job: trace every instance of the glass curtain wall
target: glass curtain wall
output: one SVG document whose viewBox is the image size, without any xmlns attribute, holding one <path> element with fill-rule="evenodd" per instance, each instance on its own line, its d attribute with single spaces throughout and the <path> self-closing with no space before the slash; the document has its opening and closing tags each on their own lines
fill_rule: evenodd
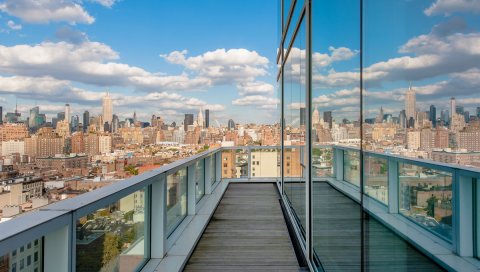
<svg viewBox="0 0 480 272">
<path fill-rule="evenodd" d="M 281 102 L 282 136 L 281 169 L 283 194 L 302 234 L 300 238 L 308 259 L 319 270 L 331 271 L 396 270 L 435 271 L 441 268 L 416 248 L 394 233 L 393 228 L 380 222 L 372 207 L 392 215 L 399 220 L 423 229 L 428 237 L 454 252 L 460 246 L 454 236 L 459 225 L 455 205 L 462 201 L 455 192 L 455 188 L 473 188 L 479 192 L 478 178 L 463 176 L 445 164 L 469 167 L 478 174 L 480 161 L 480 97 L 478 79 L 480 68 L 480 52 L 477 47 L 480 42 L 480 26 L 476 1 L 459 1 L 453 4 L 437 0 L 416 1 L 352 0 L 281 0 L 281 31 L 277 61 L 279 71 L 277 79 Z M 479 252 L 480 244 L 477 234 L 474 252 Z M 477 193 L 472 196 L 472 203 L 480 203 Z M 476 212 L 474 222 L 480 222 Z"/>
</svg>

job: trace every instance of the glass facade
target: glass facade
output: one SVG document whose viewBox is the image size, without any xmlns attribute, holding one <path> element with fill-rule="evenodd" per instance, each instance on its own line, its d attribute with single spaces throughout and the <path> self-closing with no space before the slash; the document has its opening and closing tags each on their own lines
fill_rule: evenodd
<svg viewBox="0 0 480 272">
<path fill-rule="evenodd" d="M 317 0 L 281 1 L 281 36 L 277 58 L 279 70 L 277 80 L 281 103 L 282 144 L 281 165 L 283 196 L 289 207 L 297 234 L 309 262 L 318 270 L 332 271 L 397 270 L 434 271 L 440 269 L 435 258 L 430 259 L 407 241 L 414 239 L 411 231 L 402 231 L 398 226 L 406 223 L 411 229 L 420 229 L 427 240 L 459 256 L 478 257 L 479 248 L 478 173 L 480 166 L 480 117 L 476 110 L 480 101 L 476 77 L 480 68 L 480 62 L 474 60 L 480 55 L 476 46 L 480 41 L 480 25 L 476 19 L 474 3 L 462 0 L 453 5 L 447 1 Z M 471 209 L 475 220 L 459 212 Z M 474 239 L 474 244 L 464 242 Z M 464 233 L 470 233 L 465 241 Z"/>
</svg>

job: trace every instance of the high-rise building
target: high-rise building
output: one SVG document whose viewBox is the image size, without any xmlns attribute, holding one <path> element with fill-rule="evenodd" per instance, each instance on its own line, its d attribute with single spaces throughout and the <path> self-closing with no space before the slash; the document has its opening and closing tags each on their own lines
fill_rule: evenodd
<svg viewBox="0 0 480 272">
<path fill-rule="evenodd" d="M 477 107 L 476 110 L 476 116 L 480 118 L 480 107 Z"/>
<path fill-rule="evenodd" d="M 0 106 L 0 124 L 3 124 L 3 108 L 4 107 Z"/>
<path fill-rule="evenodd" d="M 113 114 L 112 121 L 111 132 L 115 133 L 116 132 L 118 131 L 119 127 L 119 119 L 117 115 Z"/>
<path fill-rule="evenodd" d="M 113 108 L 112 99 L 109 93 L 107 91 L 104 97 L 102 102 L 103 114 L 103 120 L 102 124 L 104 124 L 106 122 L 110 125 L 112 124 L 113 116 Z"/>
<path fill-rule="evenodd" d="M 235 121 L 234 123 L 233 119 L 229 119 L 228 122 L 228 129 L 231 130 L 235 128 Z"/>
<path fill-rule="evenodd" d="M 205 127 L 204 126 L 204 120 L 202 110 L 200 107 L 197 117 L 197 125 L 201 128 Z"/>
<path fill-rule="evenodd" d="M 327 123 L 330 129 L 332 128 L 333 119 L 332 116 L 332 111 L 325 111 L 323 114 L 323 119 L 325 123 Z"/>
<path fill-rule="evenodd" d="M 320 114 L 318 110 L 318 106 L 317 108 L 316 106 L 312 114 L 312 125 L 316 125 L 320 123 Z"/>
<path fill-rule="evenodd" d="M 450 111 L 449 111 L 451 115 L 450 116 L 450 122 L 451 124 L 451 120 L 456 112 L 456 102 L 455 97 L 451 97 L 450 104 Z"/>
<path fill-rule="evenodd" d="M 305 125 L 306 121 L 306 108 L 304 107 L 300 107 L 300 125 Z"/>
<path fill-rule="evenodd" d="M 407 126 L 406 112 L 405 110 L 401 110 L 399 116 L 399 124 L 401 128 L 406 128 Z"/>
<path fill-rule="evenodd" d="M 57 121 L 60 121 L 65 120 L 65 112 L 61 112 L 57 113 Z"/>
<path fill-rule="evenodd" d="M 66 122 L 70 124 L 71 122 L 72 115 L 71 108 L 69 104 L 66 104 L 65 107 L 65 120 L 68 121 Z"/>
<path fill-rule="evenodd" d="M 411 86 L 410 86 L 405 95 L 405 105 L 406 117 L 408 121 L 411 118 L 415 118 L 416 116 L 416 96 L 415 92 L 412 88 Z"/>
<path fill-rule="evenodd" d="M 85 111 L 83 114 L 83 130 L 85 133 L 88 129 L 88 127 L 90 123 L 90 118 L 89 111 Z"/>
<path fill-rule="evenodd" d="M 37 122 L 39 114 L 39 107 L 37 106 L 30 109 L 29 120 L 28 124 L 30 128 L 30 129 L 35 128 L 38 126 Z"/>
<path fill-rule="evenodd" d="M 436 108 L 433 104 L 432 106 L 431 104 L 429 114 L 429 119 L 431 122 L 432 123 L 432 127 L 436 128 L 436 119 L 437 121 L 436 112 Z"/>
<path fill-rule="evenodd" d="M 188 131 L 188 127 L 189 125 L 193 125 L 194 121 L 193 122 L 194 118 L 194 115 L 192 114 L 185 114 L 184 123 L 184 131 Z"/>
<path fill-rule="evenodd" d="M 206 109 L 205 112 L 205 128 L 209 128 L 209 120 L 210 122 L 209 114 L 210 110 L 208 109 Z"/>
</svg>

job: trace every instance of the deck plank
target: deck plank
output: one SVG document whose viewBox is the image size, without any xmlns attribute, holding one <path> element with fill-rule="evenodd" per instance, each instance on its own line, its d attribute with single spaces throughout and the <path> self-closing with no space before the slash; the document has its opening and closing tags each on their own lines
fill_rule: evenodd
<svg viewBox="0 0 480 272">
<path fill-rule="evenodd" d="M 278 195 L 274 184 L 253 184 L 231 183 L 228 188 L 188 262 L 184 270 L 189 272 L 206 271 L 276 271 L 287 272 L 300 270 L 281 209 L 278 199 Z"/>
</svg>

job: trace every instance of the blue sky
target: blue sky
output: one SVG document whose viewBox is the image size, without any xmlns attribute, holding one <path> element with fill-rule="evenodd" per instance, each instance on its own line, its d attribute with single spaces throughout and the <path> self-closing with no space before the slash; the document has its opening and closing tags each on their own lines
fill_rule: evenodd
<svg viewBox="0 0 480 272">
<path fill-rule="evenodd" d="M 114 111 L 124 118 L 132 115 L 134 110 L 147 122 L 152 113 L 162 116 L 168 121 L 180 121 L 184 113 L 197 112 L 201 108 L 211 108 L 211 114 L 223 124 L 231 118 L 238 122 L 261 122 L 270 123 L 276 120 L 276 95 L 274 91 L 276 69 L 275 58 L 277 43 L 277 0 L 220 1 L 216 0 L 188 1 L 78 0 L 0 0 L 0 54 L 4 59 L 0 64 L 0 96 L 5 111 L 12 111 L 17 96 L 20 110 L 25 114 L 32 105 L 39 105 L 41 111 L 50 116 L 62 110 L 64 103 L 71 103 L 74 114 L 80 114 L 85 110 L 100 114 L 101 96 L 107 89 L 115 96 Z"/>
</svg>

